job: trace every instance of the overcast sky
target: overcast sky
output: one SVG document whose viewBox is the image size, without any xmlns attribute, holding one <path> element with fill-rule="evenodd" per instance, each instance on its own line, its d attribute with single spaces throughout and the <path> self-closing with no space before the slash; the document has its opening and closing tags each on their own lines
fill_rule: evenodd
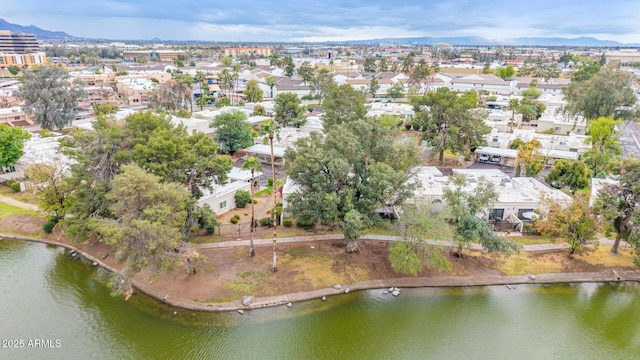
<svg viewBox="0 0 640 360">
<path fill-rule="evenodd" d="M 640 43 L 640 0 L 532 0 L 489 1 L 437 0 L 353 0 L 349 1 L 285 0 L 274 1 L 248 0 L 203 0 L 186 2 L 170 0 L 0 0 L 0 17 L 12 23 L 37 26 L 47 30 L 64 31 L 74 36 L 113 39 L 150 39 L 156 37 L 168 40 L 249 41 L 315 41 L 372 39 L 391 37 L 448 36 L 479 36 L 496 40 L 520 37 L 574 37 L 588 36 L 627 43 Z"/>
</svg>

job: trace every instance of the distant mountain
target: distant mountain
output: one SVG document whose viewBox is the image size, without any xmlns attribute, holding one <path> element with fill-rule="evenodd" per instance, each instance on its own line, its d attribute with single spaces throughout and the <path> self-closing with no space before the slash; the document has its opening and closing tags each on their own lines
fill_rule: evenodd
<svg viewBox="0 0 640 360">
<path fill-rule="evenodd" d="M 374 44 L 381 43 L 410 44 L 416 44 L 425 45 L 437 43 L 446 43 L 456 46 L 481 46 L 485 45 L 492 46 L 508 45 L 513 46 L 580 46 L 603 47 L 632 46 L 638 46 L 638 44 L 624 44 L 616 41 L 606 40 L 601 40 L 590 37 L 568 38 L 530 38 L 526 37 L 501 40 L 501 41 L 472 36 L 466 36 L 464 37 L 424 37 L 402 38 L 389 38 L 354 41 L 349 41 L 346 43 L 355 44 Z"/>
<path fill-rule="evenodd" d="M 3 19 L 0 19 L 0 30 L 8 30 L 14 33 L 26 33 L 35 35 L 36 39 L 43 40 L 50 40 L 54 39 L 58 40 L 71 39 L 77 38 L 73 36 L 61 31 L 50 31 L 42 29 L 33 25 L 25 26 L 14 24 L 8 22 Z"/>
</svg>

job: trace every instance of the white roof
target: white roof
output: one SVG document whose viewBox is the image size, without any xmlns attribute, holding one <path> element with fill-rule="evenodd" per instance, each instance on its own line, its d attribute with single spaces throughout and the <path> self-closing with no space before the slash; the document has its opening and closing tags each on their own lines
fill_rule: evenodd
<svg viewBox="0 0 640 360">
<path fill-rule="evenodd" d="M 475 150 L 476 155 L 477 154 L 481 154 L 494 155 L 502 156 L 510 158 L 516 158 L 518 154 L 518 150 L 513 149 L 509 149 L 490 147 L 480 147 Z"/>
<path fill-rule="evenodd" d="M 252 176 L 251 177 L 251 172 L 250 170 L 246 170 L 239 167 L 232 167 L 232 169 L 227 173 L 227 177 L 232 181 L 250 181 Z M 258 179 L 257 178 L 263 175 L 263 172 L 256 171 L 254 174 L 254 178 Z"/>
<path fill-rule="evenodd" d="M 245 152 L 258 154 L 259 155 L 266 155 L 271 156 L 271 149 L 269 145 L 257 144 L 254 145 L 247 148 L 243 149 Z M 286 150 L 286 148 L 273 146 L 274 156 L 277 157 L 284 157 L 284 154 Z"/>
<path fill-rule="evenodd" d="M 540 149 L 536 149 L 536 153 L 541 155 L 545 157 L 550 157 L 556 159 L 562 159 L 577 160 L 578 158 L 578 154 L 577 152 L 558 150 Z"/>
<path fill-rule="evenodd" d="M 215 185 L 214 190 L 210 191 L 206 189 L 203 190 L 203 196 L 197 201 L 200 203 L 212 198 L 219 197 L 235 192 L 239 190 L 245 190 L 243 189 L 249 190 L 251 184 L 241 181 L 236 181 L 228 184 L 222 185 Z"/>
</svg>

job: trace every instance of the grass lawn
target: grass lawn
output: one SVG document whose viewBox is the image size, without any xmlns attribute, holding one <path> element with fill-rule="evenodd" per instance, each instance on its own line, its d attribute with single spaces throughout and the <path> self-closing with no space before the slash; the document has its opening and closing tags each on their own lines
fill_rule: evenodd
<svg viewBox="0 0 640 360">
<path fill-rule="evenodd" d="M 8 216 L 13 215 L 20 214 L 33 215 L 37 216 L 41 215 L 38 211 L 28 210 L 16 207 L 0 202 L 0 220 Z"/>
</svg>

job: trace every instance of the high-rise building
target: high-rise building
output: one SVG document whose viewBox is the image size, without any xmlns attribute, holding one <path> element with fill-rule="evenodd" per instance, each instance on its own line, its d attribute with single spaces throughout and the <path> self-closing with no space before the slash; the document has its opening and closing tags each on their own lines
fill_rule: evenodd
<svg viewBox="0 0 640 360">
<path fill-rule="evenodd" d="M 39 51 L 39 45 L 34 35 L 32 34 L 18 34 L 12 33 L 7 30 L 0 30 L 0 52 L 5 53 L 22 54 Z"/>
</svg>

